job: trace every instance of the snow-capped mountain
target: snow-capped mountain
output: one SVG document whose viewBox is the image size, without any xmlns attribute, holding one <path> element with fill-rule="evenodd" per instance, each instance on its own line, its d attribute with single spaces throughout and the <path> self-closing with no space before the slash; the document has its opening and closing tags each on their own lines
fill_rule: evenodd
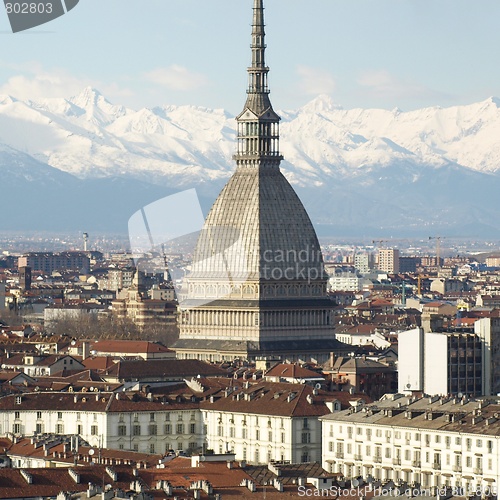
<svg viewBox="0 0 500 500">
<path fill-rule="evenodd" d="M 458 233 L 480 228 L 482 234 L 500 232 L 498 190 L 500 186 L 500 101 L 493 97 L 476 104 L 446 108 L 436 107 L 407 112 L 399 110 L 361 109 L 344 110 L 325 96 L 320 96 L 298 110 L 281 112 L 281 149 L 284 155 L 283 170 L 302 198 L 312 217 L 326 232 L 336 234 L 381 234 L 385 232 L 439 230 Z M 19 195 L 20 184 L 38 188 L 38 202 L 44 204 L 46 190 L 58 187 L 61 203 L 67 190 L 78 190 L 80 200 L 91 202 L 100 221 L 113 219 L 115 229 L 119 204 L 123 221 L 134 212 L 116 199 L 126 197 L 130 205 L 154 201 L 154 197 L 189 187 L 196 187 L 209 205 L 234 169 L 235 118 L 224 111 L 191 106 L 166 106 L 136 111 L 111 103 L 95 89 L 87 88 L 75 97 L 23 102 L 8 96 L 0 96 L 0 146 L 0 169 L 3 186 L 14 186 Z M 75 206 L 68 219 L 83 220 Z M 140 194 L 134 203 L 134 192 Z M 69 196 L 63 203 L 72 203 Z"/>
</svg>

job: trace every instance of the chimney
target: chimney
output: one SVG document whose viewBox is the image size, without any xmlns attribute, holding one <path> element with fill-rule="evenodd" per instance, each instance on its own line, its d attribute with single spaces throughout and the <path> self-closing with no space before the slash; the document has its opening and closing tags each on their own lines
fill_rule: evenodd
<svg viewBox="0 0 500 500">
<path fill-rule="evenodd" d="M 89 357 L 90 349 L 90 343 L 87 341 L 83 341 L 82 344 L 82 360 L 84 360 Z"/>
<path fill-rule="evenodd" d="M 334 352 L 330 352 L 330 365 L 333 369 L 333 367 L 335 363 L 335 354 Z"/>
</svg>

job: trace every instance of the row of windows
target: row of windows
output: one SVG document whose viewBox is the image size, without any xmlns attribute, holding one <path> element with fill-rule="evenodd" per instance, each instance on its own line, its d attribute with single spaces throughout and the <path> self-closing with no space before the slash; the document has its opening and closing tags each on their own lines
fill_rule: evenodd
<svg viewBox="0 0 500 500">
<path fill-rule="evenodd" d="M 344 446 L 344 442 L 337 442 L 336 453 L 338 458 L 344 458 L 344 447 L 347 455 L 352 455 L 355 448 L 356 459 L 360 460 L 364 457 L 371 457 L 378 459 L 382 459 L 382 451 L 384 451 L 384 457 L 388 459 L 392 459 L 393 449 L 389 447 L 374 446 L 368 445 L 364 446 L 360 445 L 353 446 L 350 442 Z M 413 467 L 419 467 L 421 463 L 421 451 L 417 450 L 404 450 L 404 454 L 400 448 L 395 448 L 394 453 L 395 465 L 401 465 L 401 459 L 403 454 L 405 461 L 412 462 Z M 438 452 L 424 452 L 424 463 L 438 465 L 442 464 L 442 454 Z M 465 459 L 466 467 L 471 468 L 473 466 L 482 470 L 483 464 L 483 458 L 479 456 L 475 457 L 475 463 L 472 456 L 467 456 Z M 462 467 L 462 455 L 455 452 L 453 460 L 453 465 L 457 467 Z M 452 465 L 452 455 L 448 453 L 443 455 L 447 466 Z M 335 442 L 331 440 L 328 444 L 329 452 L 335 452 Z M 487 462 L 488 466 L 488 470 L 492 470 L 493 462 L 490 457 Z"/>
<path fill-rule="evenodd" d="M 152 411 L 149 415 L 149 421 L 154 423 L 157 419 L 157 414 L 153 412 Z M 184 418 L 186 414 L 180 412 L 178 413 L 177 414 L 177 420 L 181 422 Z M 170 412 L 165 414 L 165 421 L 171 421 L 172 417 L 171 413 Z M 135 422 L 139 421 L 139 413 L 134 413 L 133 415 L 133 419 Z M 119 422 L 125 422 L 125 414 L 120 414 L 119 417 Z M 190 420 L 194 420 L 197 418 L 196 417 L 195 413 L 191 413 L 190 416 Z"/>
<path fill-rule="evenodd" d="M 217 427 L 217 437 L 225 437 L 225 428 L 222 424 Z M 242 439 L 248 439 L 248 430 L 246 427 L 242 427 L 240 433 Z M 234 438 L 236 437 L 236 431 L 235 427 L 231 426 L 227 437 Z M 255 431 L 255 439 L 260 442 L 261 439 L 261 432 L 258 428 Z M 274 441 L 273 436 L 273 432 L 269 430 L 267 435 L 269 443 Z M 286 436 L 284 432 L 280 433 L 281 439 L 281 443 L 286 443 Z M 309 441 L 305 442 L 310 442 L 310 433 L 302 433 L 309 435 Z"/>
<path fill-rule="evenodd" d="M 433 439 L 431 434 L 424 434 L 424 441 L 426 445 L 430 445 L 433 442 L 437 444 L 442 443 L 442 438 L 441 434 L 435 434 Z M 365 432 L 365 437 L 370 441 L 372 437 L 372 429 L 368 428 L 356 427 L 356 436 L 363 436 L 363 429 Z M 412 433 L 408 432 L 394 431 L 394 440 L 402 439 L 403 433 L 405 441 L 410 441 L 412 437 Z M 380 438 L 384 437 L 388 440 L 392 438 L 392 431 L 386 430 L 384 434 L 381 429 L 375 429 L 375 437 Z M 471 438 L 465 438 L 465 444 L 469 452 L 471 450 L 474 440 Z M 486 440 L 485 444 L 488 451 L 491 451 L 493 447 L 493 440 Z M 353 436 L 353 426 L 347 426 L 347 437 L 351 439 Z M 444 441 L 447 447 L 451 447 L 452 441 L 451 436 L 445 436 Z M 455 446 L 462 446 L 462 437 L 456 436 L 454 440 Z M 475 446 L 479 448 L 483 447 L 484 441 L 483 439 L 475 439 Z M 413 433 L 413 438 L 416 441 L 421 441 L 421 433 Z M 334 432 L 334 428 L 331 424 L 329 436 L 333 438 Z M 343 427 L 339 425 L 338 430 L 339 435 L 343 433 Z"/>
<path fill-rule="evenodd" d="M 175 426 L 171 424 L 165 424 L 164 429 L 164 434 L 172 434 L 175 428 L 177 434 L 185 434 L 185 424 L 180 423 Z M 158 435 L 158 426 L 155 424 L 151 424 L 147 426 L 147 434 L 152 436 L 154 435 Z M 133 424 L 132 427 L 132 436 L 140 436 L 142 433 L 142 426 L 139 424 Z M 118 425 L 118 436 L 127 436 L 127 425 Z M 189 434 L 196 434 L 196 424 L 193 423 L 189 425 Z"/>
</svg>

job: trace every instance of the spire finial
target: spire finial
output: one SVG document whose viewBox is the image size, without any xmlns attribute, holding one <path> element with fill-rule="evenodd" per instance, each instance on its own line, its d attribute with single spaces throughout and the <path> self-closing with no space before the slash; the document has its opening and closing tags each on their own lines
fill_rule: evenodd
<svg viewBox="0 0 500 500">
<path fill-rule="evenodd" d="M 263 0 L 254 0 L 252 30 L 252 68 L 265 68 L 265 47 L 264 13 Z"/>
<path fill-rule="evenodd" d="M 274 111 L 270 102 L 267 81 L 269 69 L 265 63 L 265 46 L 264 13 L 263 0 L 253 0 L 252 40 L 251 47 L 252 58 L 251 65 L 248 69 L 249 81 L 247 92 L 247 98 L 244 110 L 237 118 L 238 124 L 238 152 L 234 158 L 239 162 L 244 162 L 251 158 L 251 163 L 256 165 L 272 167 L 278 167 L 282 158 L 279 152 L 279 117 Z"/>
</svg>

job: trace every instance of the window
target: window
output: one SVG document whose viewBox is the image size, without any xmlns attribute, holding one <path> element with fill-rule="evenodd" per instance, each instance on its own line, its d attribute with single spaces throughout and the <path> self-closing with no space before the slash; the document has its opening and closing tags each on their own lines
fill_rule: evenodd
<svg viewBox="0 0 500 500">
<path fill-rule="evenodd" d="M 490 440 L 488 440 L 487 443 L 487 449 L 488 453 L 491 453 L 492 451 L 493 446 L 493 442 Z"/>
<path fill-rule="evenodd" d="M 385 457 L 387 458 L 391 458 L 391 448 L 386 448 L 385 451 Z"/>
<path fill-rule="evenodd" d="M 309 462 L 309 455 L 307 451 L 305 451 L 301 456 L 301 462 L 304 463 Z"/>
<path fill-rule="evenodd" d="M 155 453 L 155 445 L 154 443 L 150 443 L 149 451 L 151 454 Z"/>
<path fill-rule="evenodd" d="M 118 436 L 125 436 L 126 434 L 126 425 L 118 425 Z"/>
<path fill-rule="evenodd" d="M 416 441 L 420 441 L 421 437 L 420 433 L 416 433 L 415 435 L 415 439 Z"/>
<path fill-rule="evenodd" d="M 177 426 L 177 434 L 184 434 L 184 424 L 180 423 L 178 423 Z"/>
<path fill-rule="evenodd" d="M 21 432 L 21 424 L 17 423 L 13 424 L 13 433 L 16 434 L 20 434 Z"/>
<path fill-rule="evenodd" d="M 134 423 L 135 421 L 136 423 L 139 419 L 138 413 L 134 413 L 133 416 Z"/>
<path fill-rule="evenodd" d="M 309 423 L 307 418 L 304 418 L 303 421 L 303 427 L 304 429 L 308 429 L 309 427 Z"/>
<path fill-rule="evenodd" d="M 258 428 L 256 431 L 256 440 L 259 441 L 260 439 L 260 431 Z"/>
<path fill-rule="evenodd" d="M 472 439 L 468 438 L 466 440 L 466 445 L 467 451 L 471 451 L 472 441 Z"/>
<path fill-rule="evenodd" d="M 196 425 L 195 423 L 191 423 L 190 426 L 190 434 L 195 434 L 196 432 Z M 232 438 L 233 436 L 234 438 L 234 430 L 236 429 L 232 428 L 233 434 Z"/>
<path fill-rule="evenodd" d="M 119 422 L 124 422 L 124 414 L 120 414 L 119 417 Z"/>
<path fill-rule="evenodd" d="M 178 413 L 178 420 L 181 421 L 183 420 L 183 415 L 182 413 Z"/>
<path fill-rule="evenodd" d="M 141 434 L 141 426 L 136 424 L 137 425 L 133 425 L 132 430 L 133 437 L 134 436 L 140 436 Z"/>
<path fill-rule="evenodd" d="M 455 444 L 457 445 L 461 445 L 461 439 L 460 437 L 456 437 L 455 440 Z"/>
<path fill-rule="evenodd" d="M 15 419 L 20 419 L 20 413 L 21 412 L 17 411 L 15 413 Z"/>
<path fill-rule="evenodd" d="M 366 446 L 366 456 L 371 456 L 371 446 Z"/>
<path fill-rule="evenodd" d="M 136 443 L 134 443 L 133 446 L 133 451 L 137 451 L 135 452 L 139 451 L 139 445 Z"/>
<path fill-rule="evenodd" d="M 281 433 L 281 443 L 285 443 L 285 433 Z"/>
<path fill-rule="evenodd" d="M 438 434 L 436 434 L 435 437 L 435 443 L 440 443 L 441 441 L 441 436 Z"/>
<path fill-rule="evenodd" d="M 170 415 L 171 414 L 167 413 L 165 415 L 165 421 L 170 421 Z"/>
<path fill-rule="evenodd" d="M 469 455 L 466 459 L 466 466 L 468 467 L 472 467 L 472 459 Z"/>
<path fill-rule="evenodd" d="M 301 443 L 304 444 L 309 444 L 311 441 L 311 436 L 309 432 L 303 432 L 301 436 Z"/>
<path fill-rule="evenodd" d="M 150 424 L 148 427 L 148 431 L 149 435 L 157 435 L 157 425 L 153 424 Z"/>
<path fill-rule="evenodd" d="M 57 414 L 57 418 L 60 419 L 64 418 L 63 417 L 63 413 L 62 412 L 58 412 Z"/>
<path fill-rule="evenodd" d="M 165 431 L 164 429 L 165 434 L 171 434 L 171 424 L 165 424 Z"/>
<path fill-rule="evenodd" d="M 119 444 L 119 448 L 120 450 L 124 450 L 124 445 L 123 444 Z"/>
<path fill-rule="evenodd" d="M 91 428 L 91 435 L 98 435 L 98 426 L 96 425 L 92 425 Z"/>
<path fill-rule="evenodd" d="M 197 445 L 196 442 L 189 442 L 188 447 L 188 449 L 192 450 L 196 449 Z"/>
<path fill-rule="evenodd" d="M 154 422 L 155 420 L 155 413 L 150 413 L 150 421 Z"/>
<path fill-rule="evenodd" d="M 42 413 L 41 411 L 37 411 L 37 419 L 41 419 L 42 417 Z"/>
<path fill-rule="evenodd" d="M 476 444 L 477 447 L 480 448 L 482 447 L 482 441 L 481 439 L 477 439 Z"/>
<path fill-rule="evenodd" d="M 445 444 L 447 449 L 449 449 L 451 444 L 451 437 L 447 436 L 445 438 Z"/>
<path fill-rule="evenodd" d="M 43 431 L 43 425 L 41 423 L 37 423 L 35 428 L 35 432 L 38 434 L 41 434 Z"/>
<path fill-rule="evenodd" d="M 82 424 L 78 424 L 77 427 L 77 434 L 83 434 L 83 426 Z"/>
<path fill-rule="evenodd" d="M 62 424 L 56 424 L 56 433 L 59 434 L 63 434 L 64 432 L 64 425 Z"/>
<path fill-rule="evenodd" d="M 248 428 L 244 427 L 243 426 L 241 434 L 243 439 L 246 439 L 247 437 L 247 429 Z"/>
</svg>

